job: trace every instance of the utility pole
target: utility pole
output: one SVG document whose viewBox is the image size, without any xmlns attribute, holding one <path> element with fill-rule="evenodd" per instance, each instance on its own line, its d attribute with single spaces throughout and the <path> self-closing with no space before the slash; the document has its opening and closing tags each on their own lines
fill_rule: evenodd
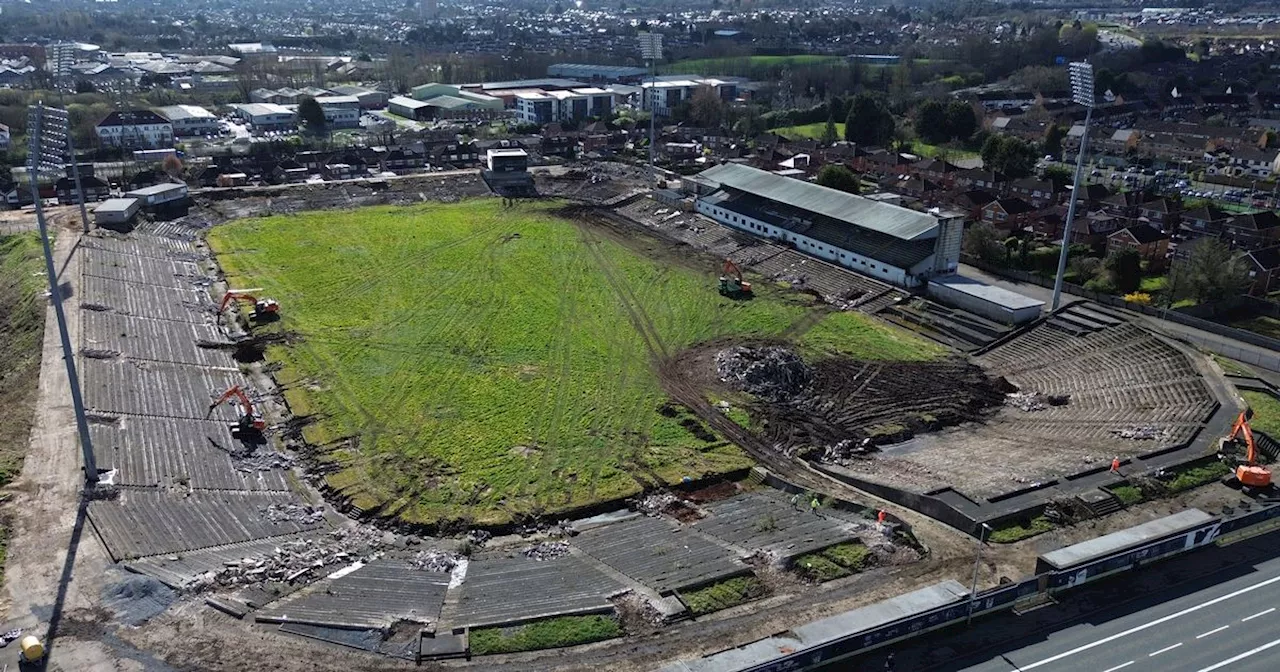
<svg viewBox="0 0 1280 672">
<path fill-rule="evenodd" d="M 979 530 L 978 542 L 976 548 L 976 553 L 973 577 L 966 621 L 966 625 L 970 624 L 972 619 L 976 597 L 982 550 L 985 542 L 985 534 L 990 532 L 991 528 L 985 523 L 981 523 Z"/>
<path fill-rule="evenodd" d="M 1094 75 L 1092 65 L 1087 62 L 1076 62 L 1069 65 L 1073 96 L 1073 101 L 1087 108 L 1086 117 L 1073 180 L 1073 186 L 1067 216 L 1064 227 L 1059 261 L 1052 298 L 1051 311 L 1059 308 L 1068 258 L 1071 232 L 1074 221 L 1084 161 L 1087 149 L 1091 116 L 1095 105 L 1094 86 Z"/>
<path fill-rule="evenodd" d="M 56 172 L 64 170 L 71 145 L 69 140 L 69 119 L 66 111 L 37 104 L 29 107 L 29 153 L 27 170 L 44 256 L 50 296 L 55 313 L 83 457 L 86 484 L 93 487 L 99 480 L 82 397 L 74 353 L 67 328 L 61 292 L 39 191 L 39 173 L 42 168 Z"/>
</svg>

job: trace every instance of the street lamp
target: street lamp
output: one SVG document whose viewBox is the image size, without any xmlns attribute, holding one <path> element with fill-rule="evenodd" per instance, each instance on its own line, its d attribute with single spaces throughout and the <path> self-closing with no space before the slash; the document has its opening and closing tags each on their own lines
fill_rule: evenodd
<svg viewBox="0 0 1280 672">
<path fill-rule="evenodd" d="M 1058 309 L 1060 302 L 1067 262 L 1071 230 L 1074 220 L 1084 162 L 1089 136 L 1089 128 L 1092 112 L 1095 106 L 1094 77 L 1092 65 L 1087 62 L 1074 62 L 1069 65 L 1073 101 L 1085 107 L 1087 111 L 1074 175 L 1067 216 L 1064 226 L 1060 257 L 1054 287 L 1051 310 Z"/>
<path fill-rule="evenodd" d="M 986 534 L 988 534 L 993 530 L 985 523 L 980 523 L 979 534 L 976 549 L 974 570 L 966 621 L 966 625 L 970 624 L 972 619 L 976 597 L 981 556 Z"/>
<path fill-rule="evenodd" d="M 649 160 L 651 172 L 655 171 L 654 165 L 655 157 L 656 89 L 656 62 L 662 58 L 662 34 L 654 32 L 643 32 L 638 34 L 638 43 L 642 58 L 648 61 L 650 66 L 650 89 L 644 92 L 642 103 L 647 102 L 650 111 Z"/>
<path fill-rule="evenodd" d="M 74 356 L 66 324 L 61 295 L 39 189 L 39 174 L 42 169 L 57 173 L 63 171 L 71 148 L 67 111 L 38 104 L 29 107 L 28 133 L 29 137 L 29 151 L 27 171 L 44 255 L 51 302 L 54 308 L 70 389 L 83 456 L 86 482 L 92 486 L 98 482 L 98 475 L 87 423 Z M 80 187 L 77 173 L 77 188 L 79 192 L 83 217 L 85 195 Z M 71 161 L 75 161 L 74 154 L 70 154 Z"/>
</svg>

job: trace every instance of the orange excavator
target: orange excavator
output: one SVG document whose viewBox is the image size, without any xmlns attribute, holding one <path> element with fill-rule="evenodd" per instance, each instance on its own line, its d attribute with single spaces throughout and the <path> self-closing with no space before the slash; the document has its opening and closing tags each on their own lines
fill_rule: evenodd
<svg viewBox="0 0 1280 672">
<path fill-rule="evenodd" d="M 278 314 L 280 306 L 276 300 L 269 298 L 258 299 L 252 292 L 261 292 L 260 288 L 239 290 L 229 290 L 224 295 L 219 310 L 219 314 L 223 313 L 231 302 L 238 301 L 251 303 L 254 307 L 253 317 L 260 318 L 269 315 Z"/>
<path fill-rule="evenodd" d="M 1271 470 L 1264 466 L 1259 465 L 1257 459 L 1257 448 L 1254 436 L 1249 423 L 1253 411 L 1248 410 L 1241 412 L 1234 424 L 1231 433 L 1223 441 L 1224 445 L 1236 441 L 1242 436 L 1247 450 L 1244 461 L 1235 468 L 1235 479 L 1241 486 L 1256 489 L 1266 489 L 1270 487 L 1272 482 Z"/>
<path fill-rule="evenodd" d="M 234 397 L 238 399 L 241 409 L 241 414 L 237 424 L 232 426 L 233 437 L 239 438 L 239 434 L 251 432 L 259 433 L 265 429 L 265 422 L 261 414 L 257 412 L 251 401 L 239 385 L 234 385 L 226 390 L 217 400 L 210 404 L 206 418 L 211 417 L 213 410 L 222 403 Z"/>
<path fill-rule="evenodd" d="M 752 287 L 751 283 L 744 281 L 741 271 L 731 259 L 726 258 L 723 264 L 721 274 L 719 278 L 719 294 L 729 297 L 747 297 L 752 295 Z"/>
</svg>

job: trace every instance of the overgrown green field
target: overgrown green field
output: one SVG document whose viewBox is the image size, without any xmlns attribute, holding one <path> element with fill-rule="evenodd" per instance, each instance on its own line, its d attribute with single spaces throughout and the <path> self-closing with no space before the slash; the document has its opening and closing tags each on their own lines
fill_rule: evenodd
<svg viewBox="0 0 1280 672">
<path fill-rule="evenodd" d="M 653 363 L 690 345 L 723 336 L 777 336 L 815 308 L 810 296 L 757 281 L 757 299 L 743 302 L 722 298 L 715 289 L 718 264 L 682 248 L 678 256 L 648 238 L 619 238 L 556 216 L 551 202 L 503 209 L 498 199 L 478 199 L 456 204 L 318 212 L 240 221 L 214 229 L 209 238 L 232 285 L 260 287 L 283 306 L 278 327 L 301 337 L 266 354 L 283 368 L 276 374 L 295 416 L 313 419 L 303 434 L 332 469 L 326 482 L 360 508 L 418 523 L 503 524 L 526 514 L 557 513 L 636 494 L 646 487 L 742 469 L 751 461 L 683 410 L 670 411 Z M 931 347 L 910 334 L 849 313 L 828 315 L 805 335 L 802 345 L 824 353 L 911 358 Z"/>
<path fill-rule="evenodd" d="M 1254 412 L 1249 425 L 1254 429 L 1264 432 L 1276 440 L 1280 440 L 1280 401 L 1266 393 L 1248 390 L 1242 390 L 1241 396 Z"/>
<path fill-rule="evenodd" d="M 498 627 L 473 630 L 469 633 L 470 651 L 476 655 L 485 655 L 557 648 L 594 642 L 621 636 L 623 632 L 617 620 L 608 616 L 589 615 L 585 616 L 564 616 L 512 627 Z"/>
<path fill-rule="evenodd" d="M 787 138 L 796 139 L 808 139 L 817 140 L 821 138 L 825 130 L 826 122 L 820 122 L 809 124 L 776 128 L 771 131 L 776 134 Z M 844 132 L 845 124 L 842 122 L 836 122 L 837 139 L 844 140 Z"/>
<path fill-rule="evenodd" d="M 782 56 L 759 55 L 738 57 L 730 57 L 681 60 L 659 66 L 659 72 L 678 74 L 728 75 L 746 76 L 762 68 L 777 68 L 825 64 L 844 64 L 844 59 L 839 56 L 804 54 L 800 55 Z"/>
<path fill-rule="evenodd" d="M 766 595 L 769 589 L 755 576 L 749 575 L 731 578 L 690 592 L 681 593 L 680 597 L 695 617 L 732 607 Z"/>
<path fill-rule="evenodd" d="M 39 239 L 34 233 L 0 237 L 0 408 L 5 409 L 0 415 L 0 487 L 7 485 L 19 474 L 28 444 L 41 362 L 44 320 L 46 311 L 44 267 Z M 0 582 L 3 578 L 3 564 L 8 532 L 0 521 Z"/>
</svg>

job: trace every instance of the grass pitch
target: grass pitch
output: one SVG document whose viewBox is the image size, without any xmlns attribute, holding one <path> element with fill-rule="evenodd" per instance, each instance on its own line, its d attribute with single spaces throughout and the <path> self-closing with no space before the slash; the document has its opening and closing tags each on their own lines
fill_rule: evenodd
<svg viewBox="0 0 1280 672">
<path fill-rule="evenodd" d="M 478 199 L 456 204 L 305 213 L 236 222 L 216 229 L 208 236 L 232 285 L 260 287 L 281 302 L 283 319 L 277 326 L 302 337 L 291 345 L 273 347 L 266 356 L 283 365 L 277 376 L 295 416 L 313 418 L 303 433 L 331 470 L 326 482 L 360 508 L 419 524 L 503 524 L 530 514 L 556 514 L 639 493 L 643 488 L 746 468 L 751 461 L 685 411 L 669 409 L 653 362 L 689 345 L 722 336 L 775 337 L 815 308 L 809 295 L 758 283 L 757 299 L 741 303 L 721 297 L 715 289 L 718 264 L 682 248 L 679 258 L 659 241 L 593 229 L 556 216 L 553 202 L 503 208 L 497 199 Z M 871 317 L 843 314 L 812 329 L 815 349 L 854 356 L 899 351 L 905 359 L 930 347 L 903 330 L 870 327 Z"/>
</svg>

